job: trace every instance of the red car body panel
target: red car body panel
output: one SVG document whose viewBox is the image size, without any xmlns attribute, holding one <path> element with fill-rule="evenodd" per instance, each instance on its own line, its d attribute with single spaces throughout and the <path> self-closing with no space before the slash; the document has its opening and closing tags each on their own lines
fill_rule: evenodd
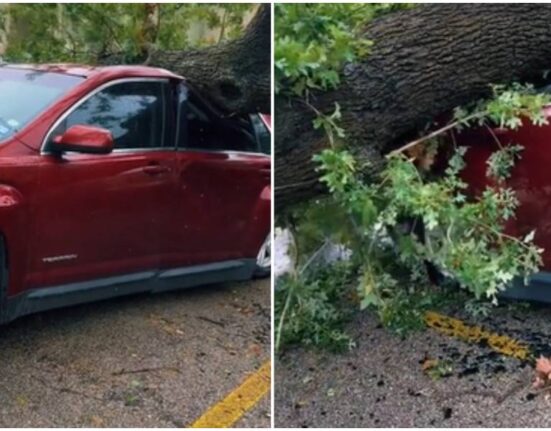
<svg viewBox="0 0 551 431">
<path fill-rule="evenodd" d="M 181 225 L 176 235 L 170 236 L 167 249 L 173 251 L 164 257 L 163 266 L 173 266 L 176 261 L 184 261 L 191 265 L 207 260 L 226 260 L 233 256 L 242 258 L 256 254 L 269 231 L 265 227 L 270 225 L 270 201 L 263 192 L 270 184 L 270 159 L 259 155 L 232 153 L 214 153 L 195 151 L 179 152 L 179 175 L 177 179 L 178 194 L 183 197 L 173 209 Z M 260 232 L 251 232 L 251 226 L 257 226 L 263 226 Z M 204 223 L 208 223 L 208 230 L 204 228 Z"/>
<path fill-rule="evenodd" d="M 508 222 L 507 227 L 508 233 L 519 236 L 523 236 L 535 229 L 535 243 L 544 249 L 543 260 L 545 271 L 551 271 L 551 125 L 536 126 L 525 120 L 523 125 L 516 130 L 492 129 L 502 145 L 519 144 L 525 147 L 513 169 L 511 175 L 506 184 L 515 190 L 519 202 L 516 217 Z M 464 180 L 469 184 L 471 193 L 475 194 L 479 193 L 489 184 L 486 174 L 488 157 L 498 148 L 494 138 L 486 128 L 457 133 L 458 143 L 469 147 L 466 154 L 466 167 L 462 173 Z M 546 113 L 551 115 L 551 108 L 546 108 Z"/>
<path fill-rule="evenodd" d="M 94 278 L 100 274 L 109 275 L 159 267 L 160 241 L 171 222 L 171 208 L 176 197 L 171 178 L 160 174 L 153 178 L 144 172 L 152 156 L 164 164 L 170 165 L 174 163 L 174 153 L 164 151 L 157 154 L 135 154 L 113 153 L 101 156 L 74 154 L 66 157 L 66 162 L 60 163 L 56 156 L 46 156 L 41 163 L 39 181 L 41 189 L 35 198 L 33 206 L 32 229 L 36 242 L 29 256 L 27 285 L 31 287 L 65 284 L 73 281 Z M 62 256 L 69 253 L 79 257 L 59 265 L 43 261 L 46 256 Z"/>
<path fill-rule="evenodd" d="M 28 66 L 32 69 L 87 77 L 0 145 L 0 229 L 8 249 L 9 273 L 8 297 L 13 297 L 33 290 L 147 270 L 158 270 L 239 259 L 254 259 L 270 230 L 271 199 L 270 194 L 270 156 L 261 154 L 226 151 L 211 152 L 169 147 L 153 151 L 100 154 L 66 153 L 60 155 L 40 153 L 47 133 L 59 117 L 93 90 L 108 82 L 124 78 L 167 78 L 177 85 L 184 81 L 182 77 L 160 69 L 136 66 L 119 66 L 99 68 L 80 66 Z M 64 257 L 58 262 L 54 257 Z"/>
</svg>

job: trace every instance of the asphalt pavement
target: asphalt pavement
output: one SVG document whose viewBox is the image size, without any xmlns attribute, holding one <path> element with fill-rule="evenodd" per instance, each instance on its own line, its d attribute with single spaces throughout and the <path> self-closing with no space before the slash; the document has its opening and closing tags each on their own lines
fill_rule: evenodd
<svg viewBox="0 0 551 431">
<path fill-rule="evenodd" d="M 545 427 L 551 426 L 550 402 L 545 392 L 535 391 L 531 385 L 534 373 L 531 363 L 499 353 L 485 342 L 469 343 L 440 333 L 431 329 L 401 339 L 380 326 L 375 316 L 366 312 L 358 314 L 349 327 L 350 333 L 356 337 L 357 347 L 348 353 L 338 354 L 299 348 L 288 349 L 275 363 L 275 427 Z M 505 304 L 486 318 L 471 318 L 459 309 L 450 312 L 468 324 L 480 325 L 487 330 L 510 337 L 527 345 L 533 357 L 551 354 L 551 308 L 542 306 L 532 307 Z M 426 367 L 428 360 L 449 366 L 449 372 L 431 376 Z"/>
<path fill-rule="evenodd" d="M 0 427 L 182 427 L 187 426 L 218 402 L 270 358 L 270 282 L 265 280 L 207 286 L 157 295 L 139 295 L 47 312 L 22 318 L 0 328 Z M 269 397 L 266 396 L 237 422 L 234 426 L 270 427 Z"/>
</svg>

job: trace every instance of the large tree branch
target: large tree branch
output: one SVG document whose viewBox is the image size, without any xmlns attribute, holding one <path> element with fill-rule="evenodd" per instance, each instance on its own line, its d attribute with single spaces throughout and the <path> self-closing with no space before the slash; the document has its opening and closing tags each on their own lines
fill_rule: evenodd
<svg viewBox="0 0 551 431">
<path fill-rule="evenodd" d="M 271 109 L 271 9 L 269 4 L 262 4 L 240 38 L 228 42 L 188 51 L 171 51 L 150 49 L 145 60 L 146 64 L 167 69 L 183 76 L 217 107 L 229 114 L 243 114 L 257 112 L 269 113 Z M 100 64 L 119 64 L 125 61 L 123 54 L 112 54 L 99 59 Z"/>
<path fill-rule="evenodd" d="M 165 68 L 180 74 L 185 77 L 206 96 L 210 98 L 218 107 L 227 112 L 232 113 L 270 112 L 271 88 L 271 16 L 269 4 L 262 4 L 247 27 L 242 37 L 229 42 L 191 51 L 158 51 L 150 53 L 149 64 Z"/>
<path fill-rule="evenodd" d="M 372 170 L 375 174 L 384 164 L 384 154 L 415 136 L 416 132 L 441 113 L 489 94 L 489 83 L 507 83 L 517 80 L 531 80 L 541 76 L 542 71 L 551 67 L 551 4 L 436 4 L 422 5 L 377 19 L 368 25 L 364 36 L 374 42 L 372 52 L 366 59 L 346 66 L 342 73 L 342 84 L 334 91 L 314 94 L 310 101 L 316 108 L 325 113 L 333 112 L 335 101 L 340 104 L 343 117 L 340 125 L 347 131 L 346 143 L 351 149 L 372 162 Z M 278 207 L 312 196 L 321 189 L 316 184 L 317 174 L 311 161 L 312 155 L 329 144 L 323 135 L 313 130 L 311 125 L 314 114 L 301 104 L 278 98 L 275 115 L 275 180 L 276 203 Z"/>
</svg>

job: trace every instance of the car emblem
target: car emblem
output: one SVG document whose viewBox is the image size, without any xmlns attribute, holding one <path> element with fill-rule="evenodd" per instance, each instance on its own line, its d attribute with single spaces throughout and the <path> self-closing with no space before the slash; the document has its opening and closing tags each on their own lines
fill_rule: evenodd
<svg viewBox="0 0 551 431">
<path fill-rule="evenodd" d="M 46 263 L 54 263 L 62 261 L 73 260 L 78 258 L 78 254 L 68 254 L 66 255 L 46 257 L 41 260 Z"/>
</svg>

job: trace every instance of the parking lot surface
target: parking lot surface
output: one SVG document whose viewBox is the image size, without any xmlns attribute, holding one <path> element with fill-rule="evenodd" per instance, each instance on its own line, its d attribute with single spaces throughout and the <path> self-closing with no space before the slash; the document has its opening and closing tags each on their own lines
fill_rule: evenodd
<svg viewBox="0 0 551 431">
<path fill-rule="evenodd" d="M 249 282 L 221 284 L 157 295 L 140 295 L 53 311 L 25 317 L 0 328 L 0 427 L 181 427 L 190 425 L 210 407 L 218 402 L 270 358 L 270 280 L 256 280 Z M 233 425 L 247 427 L 270 427 L 269 400 L 266 396 Z"/>
<path fill-rule="evenodd" d="M 356 337 L 357 347 L 349 353 L 339 354 L 293 348 L 287 351 L 276 361 L 275 376 L 275 421 L 277 427 L 534 427 L 549 426 L 549 402 L 544 394 L 532 389 L 533 369 L 530 361 L 524 361 L 499 353 L 485 342 L 470 343 L 444 335 L 432 329 L 401 339 L 380 326 L 375 316 L 360 312 L 350 326 L 350 331 Z M 474 319 L 463 314 L 459 308 L 451 312 L 468 324 L 473 322 L 496 334 L 505 335 L 526 345 L 532 357 L 551 354 L 551 308 L 505 305 L 495 310 L 488 318 Z M 432 359 L 451 365 L 450 376 L 429 376 L 422 366 Z"/>
</svg>

